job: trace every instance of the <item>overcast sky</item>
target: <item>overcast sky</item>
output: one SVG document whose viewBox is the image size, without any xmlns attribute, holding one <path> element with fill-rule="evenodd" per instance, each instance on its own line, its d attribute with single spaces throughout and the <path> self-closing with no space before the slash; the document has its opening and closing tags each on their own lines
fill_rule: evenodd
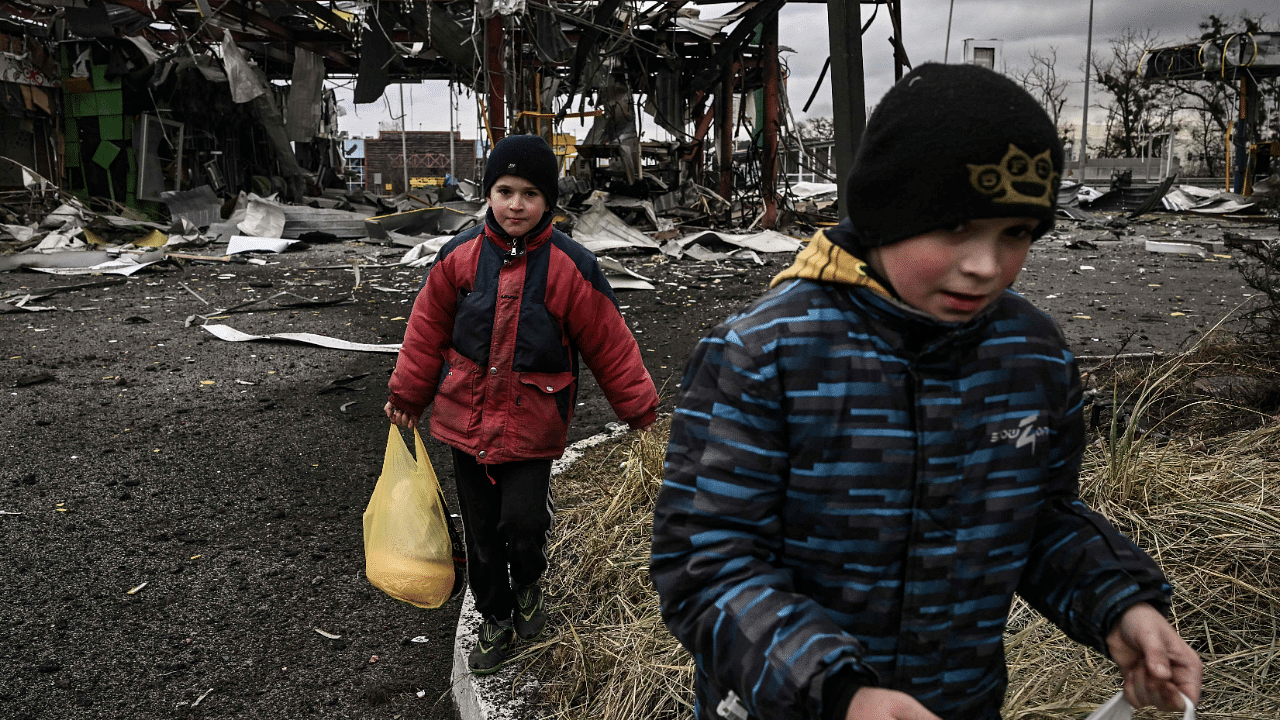
<svg viewBox="0 0 1280 720">
<path fill-rule="evenodd" d="M 1070 99 L 1063 116 L 1080 124 L 1090 0 L 954 0 L 948 62 L 961 62 L 965 38 L 1001 40 L 1004 66 L 1015 71 L 1026 66 L 1032 49 L 1044 54 L 1056 48 L 1059 75 L 1070 81 Z M 1153 31 L 1165 45 L 1188 43 L 1200 35 L 1199 24 L 1211 13 L 1234 19 L 1243 13 L 1255 18 L 1263 15 L 1266 29 L 1280 29 L 1280 7 L 1272 0 L 1094 0 L 1093 55 L 1110 54 L 1108 40 L 1122 34 L 1128 28 Z M 825 3 L 791 3 L 782 8 L 780 19 L 780 44 L 796 51 L 782 53 L 790 72 L 788 87 L 792 106 L 800 120 L 807 116 L 830 116 L 831 106 L 828 80 L 805 116 L 799 113 L 813 87 L 829 51 Z M 944 61 L 950 0 L 903 0 L 903 41 L 912 64 Z M 895 81 L 889 37 L 893 33 L 886 6 L 882 8 L 863 38 L 867 104 L 873 106 Z M 448 86 L 440 81 L 404 87 L 408 129 L 448 130 Z M 385 102 L 351 107 L 349 91 L 340 91 L 347 113 L 339 125 L 353 135 L 377 135 L 379 120 L 390 120 Z M 476 125 L 475 99 L 462 97 L 457 126 L 464 137 L 474 137 Z M 702 18 L 718 17 L 734 5 L 701 5 Z M 399 90 L 389 85 L 386 96 L 393 113 L 399 113 Z M 863 23 L 871 16 L 873 5 L 862 5 Z M 574 120 L 565 130 L 582 134 Z M 1092 105 L 1098 101 L 1096 85 L 1090 91 Z"/>
</svg>

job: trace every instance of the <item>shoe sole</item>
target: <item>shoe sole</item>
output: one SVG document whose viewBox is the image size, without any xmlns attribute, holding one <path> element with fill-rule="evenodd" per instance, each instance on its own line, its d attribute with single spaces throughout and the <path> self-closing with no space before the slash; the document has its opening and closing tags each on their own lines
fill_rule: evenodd
<svg viewBox="0 0 1280 720">
<path fill-rule="evenodd" d="M 468 664 L 468 669 L 472 674 L 482 676 L 492 674 L 500 670 L 505 663 L 511 659 L 510 657 L 503 657 L 496 665 L 490 668 L 477 668 Z M 505 652 L 509 653 L 515 646 L 514 641 L 506 646 Z"/>
<path fill-rule="evenodd" d="M 497 663 L 498 664 L 490 668 L 477 668 L 468 664 L 469 671 L 473 674 L 482 676 L 492 674 L 501 669 L 511 658 L 505 657 Z M 507 650 L 510 651 L 514 645 L 514 642 L 512 646 L 508 646 Z"/>
<path fill-rule="evenodd" d="M 469 670 L 473 675 L 482 676 L 490 675 L 497 672 L 505 665 L 506 661 L 502 662 L 492 668 L 483 669 L 479 669 L 469 666 Z"/>
</svg>

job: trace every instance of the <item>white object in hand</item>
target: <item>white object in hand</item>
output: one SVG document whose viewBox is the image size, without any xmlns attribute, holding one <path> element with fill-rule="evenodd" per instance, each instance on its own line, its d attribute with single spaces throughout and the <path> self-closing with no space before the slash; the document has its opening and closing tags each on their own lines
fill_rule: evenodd
<svg viewBox="0 0 1280 720">
<path fill-rule="evenodd" d="M 1133 720 L 1133 709 L 1124 697 L 1123 692 L 1118 693 L 1092 713 L 1084 720 Z M 1195 708 L 1191 700 L 1182 694 L 1184 702 L 1183 720 L 1196 720 Z"/>
</svg>

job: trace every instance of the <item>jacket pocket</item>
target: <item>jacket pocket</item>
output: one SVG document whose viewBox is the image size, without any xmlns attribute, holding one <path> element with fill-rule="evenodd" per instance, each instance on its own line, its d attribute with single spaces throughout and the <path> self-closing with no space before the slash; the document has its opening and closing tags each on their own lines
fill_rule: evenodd
<svg viewBox="0 0 1280 720">
<path fill-rule="evenodd" d="M 572 404 L 576 380 L 571 372 L 553 373 L 517 373 L 516 396 L 511 418 L 515 424 L 520 450 L 531 453 L 542 453 L 562 450 L 566 441 L 568 425 L 572 412 Z"/>
<path fill-rule="evenodd" d="M 443 434 L 455 436 L 471 436 L 478 430 L 480 419 L 481 398 L 479 398 L 479 367 L 451 348 L 446 353 L 447 366 L 435 398 L 431 417 L 434 430 Z"/>
</svg>

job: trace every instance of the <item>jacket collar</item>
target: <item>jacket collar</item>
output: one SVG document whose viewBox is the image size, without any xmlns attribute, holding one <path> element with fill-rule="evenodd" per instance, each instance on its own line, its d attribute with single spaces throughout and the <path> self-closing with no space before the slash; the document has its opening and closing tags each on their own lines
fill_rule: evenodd
<svg viewBox="0 0 1280 720">
<path fill-rule="evenodd" d="M 877 295 L 892 299 L 893 295 L 885 285 L 874 276 L 867 263 L 848 249 L 833 241 L 840 238 L 838 233 L 819 230 L 797 256 L 792 265 L 777 275 L 771 282 L 771 287 L 793 278 L 801 278 L 829 284 L 840 284 L 866 288 Z"/>
<path fill-rule="evenodd" d="M 491 207 L 487 212 L 484 230 L 484 235 L 499 248 L 507 259 L 514 259 L 523 255 L 530 249 L 534 248 L 546 242 L 551 236 L 553 229 L 552 224 L 553 216 L 552 212 L 547 212 L 533 229 L 522 237 L 512 237 L 499 225 Z"/>
<path fill-rule="evenodd" d="M 876 274 L 864 260 L 853 253 L 861 248 L 846 221 L 835 227 L 817 231 L 792 264 L 772 279 L 771 288 L 791 279 L 805 279 L 829 285 L 841 285 L 861 291 L 852 293 L 873 317 L 900 339 L 904 348 L 914 353 L 934 348 L 969 334 L 984 323 L 996 304 L 992 304 L 976 317 L 963 323 L 940 321 L 900 300 L 892 290 L 890 285 Z"/>
</svg>

